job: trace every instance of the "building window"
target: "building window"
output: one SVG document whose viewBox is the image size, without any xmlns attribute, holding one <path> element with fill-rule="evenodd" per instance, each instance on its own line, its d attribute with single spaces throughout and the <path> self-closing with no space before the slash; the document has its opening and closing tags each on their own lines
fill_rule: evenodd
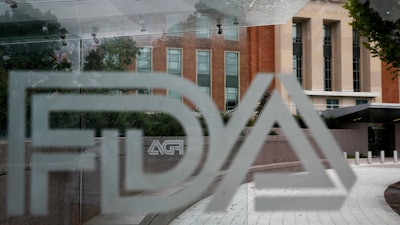
<svg viewBox="0 0 400 225">
<path fill-rule="evenodd" d="M 146 47 L 139 49 L 139 53 L 136 57 L 136 68 L 137 72 L 151 72 L 152 68 L 151 52 L 151 48 Z"/>
<path fill-rule="evenodd" d="M 210 96 L 210 79 L 211 71 L 210 67 L 211 67 L 210 55 L 210 51 L 198 50 L 197 53 L 197 84 L 203 92 Z"/>
<path fill-rule="evenodd" d="M 210 36 L 210 18 L 211 17 L 202 15 L 198 17 L 197 18 L 196 22 L 197 28 L 196 34 L 198 38 L 209 38 Z"/>
<path fill-rule="evenodd" d="M 239 63 L 239 53 L 235 52 L 226 52 L 225 55 L 225 105 L 226 103 L 225 109 L 227 110 L 231 110 L 237 107 L 238 103 L 238 91 Z"/>
<path fill-rule="evenodd" d="M 359 92 L 361 91 L 361 87 L 360 82 L 361 84 L 360 77 L 360 38 L 359 33 L 355 30 L 353 29 L 353 53 L 353 88 L 354 92 Z"/>
<path fill-rule="evenodd" d="M 209 87 L 203 86 L 199 86 L 200 90 L 204 93 L 209 96 L 211 96 L 211 88 Z"/>
<path fill-rule="evenodd" d="M 327 91 L 332 91 L 332 27 L 329 25 L 325 25 L 323 26 L 324 34 L 324 47 L 323 51 L 324 63 L 324 90 Z"/>
<path fill-rule="evenodd" d="M 367 104 L 368 104 L 368 100 L 364 99 L 356 99 L 356 105 Z"/>
<path fill-rule="evenodd" d="M 180 49 L 167 49 L 167 72 L 174 75 L 181 76 L 182 74 L 182 50 Z M 180 99 L 181 97 L 179 92 L 169 90 L 168 92 L 168 96 L 170 96 L 171 98 Z"/>
<path fill-rule="evenodd" d="M 238 77 L 238 53 L 236 52 L 226 52 L 225 55 L 225 62 L 226 76 L 237 77 Z"/>
<path fill-rule="evenodd" d="M 225 40 L 234 40 L 234 41 L 238 40 L 238 28 L 236 27 L 232 27 L 235 22 L 235 19 L 231 17 L 225 17 L 225 24 L 228 24 L 229 26 L 228 28 L 224 28 L 223 31 L 224 36 Z"/>
<path fill-rule="evenodd" d="M 166 35 L 169 36 L 182 36 L 182 29 L 181 16 L 179 15 L 167 15 L 167 31 Z"/>
<path fill-rule="evenodd" d="M 300 23 L 293 23 L 292 33 L 293 41 L 293 73 L 296 77 L 299 83 L 302 84 L 303 81 L 302 76 L 302 24 Z"/>
<path fill-rule="evenodd" d="M 226 110 L 232 110 L 236 108 L 237 107 L 238 99 L 238 88 L 230 87 L 226 87 Z"/>
<path fill-rule="evenodd" d="M 151 48 L 145 47 L 139 49 L 139 54 L 137 54 L 136 59 L 136 71 L 140 73 L 152 72 L 152 52 Z M 138 89 L 137 92 L 139 94 L 149 94 L 151 93 L 151 89 L 147 88 L 140 88 L 142 89 Z"/>
<path fill-rule="evenodd" d="M 181 76 L 182 70 L 182 66 L 181 59 L 182 53 L 181 49 L 168 49 L 167 54 L 167 63 L 168 73 Z"/>
<path fill-rule="evenodd" d="M 337 99 L 327 99 L 326 102 L 326 108 L 329 109 L 339 108 L 339 100 Z"/>
</svg>

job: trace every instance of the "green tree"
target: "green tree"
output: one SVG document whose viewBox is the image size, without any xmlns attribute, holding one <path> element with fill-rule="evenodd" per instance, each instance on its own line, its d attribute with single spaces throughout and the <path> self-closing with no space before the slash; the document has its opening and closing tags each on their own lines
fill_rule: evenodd
<svg viewBox="0 0 400 225">
<path fill-rule="evenodd" d="M 84 68 L 85 71 L 124 71 L 128 70 L 128 66 L 132 64 L 134 59 L 139 52 L 139 48 L 137 46 L 135 41 L 128 37 L 117 37 L 113 38 L 102 39 L 100 44 L 93 49 L 89 51 L 85 57 Z M 118 128 L 121 135 L 124 135 L 124 130 L 131 127 L 136 127 L 138 126 L 137 122 L 139 117 L 137 113 L 131 112 L 83 112 L 81 123 L 82 128 L 92 128 L 96 129 L 96 135 L 100 136 L 100 131 L 105 128 Z M 115 92 L 112 90 L 100 89 L 92 90 L 82 90 L 83 93 L 109 94 Z"/>
<path fill-rule="evenodd" d="M 59 59 L 56 53 L 65 48 L 59 40 L 59 36 L 61 28 L 56 17 L 49 12 L 43 13 L 38 9 L 33 8 L 31 4 L 25 3 L 19 5 L 19 10 L 15 10 L 10 13 L 6 8 L 4 14 L 0 15 L 0 30 L 5 32 L 0 32 L 0 136 L 5 136 L 7 132 L 7 108 L 8 72 L 12 70 L 70 70 L 72 65 L 67 58 Z M 29 15 L 22 12 L 30 12 Z"/>
<path fill-rule="evenodd" d="M 344 8 L 348 10 L 350 17 L 352 17 L 352 22 L 350 23 L 354 29 L 358 31 L 361 36 L 365 37 L 363 44 L 371 53 L 374 57 L 378 57 L 383 61 L 387 62 L 396 74 L 399 70 L 400 66 L 400 1 L 396 0 L 349 0 L 344 4 Z"/>
<path fill-rule="evenodd" d="M 103 39 L 101 44 L 94 49 L 90 51 L 88 55 L 85 57 L 84 70 L 89 71 L 122 71 L 127 70 L 128 66 L 132 64 L 134 59 L 139 52 L 139 48 L 137 46 L 135 41 L 128 37 L 117 37 L 113 38 Z"/>
</svg>

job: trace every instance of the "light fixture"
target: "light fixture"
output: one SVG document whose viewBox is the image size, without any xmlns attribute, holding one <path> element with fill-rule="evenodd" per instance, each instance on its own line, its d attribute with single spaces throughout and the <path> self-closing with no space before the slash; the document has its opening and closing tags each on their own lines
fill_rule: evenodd
<svg viewBox="0 0 400 225">
<path fill-rule="evenodd" d="M 14 9 L 18 7 L 17 3 L 12 0 L 5 0 L 4 2 L 10 6 L 10 7 Z"/>
<path fill-rule="evenodd" d="M 220 35 L 224 32 L 223 31 L 221 27 L 222 27 L 221 23 L 221 19 L 219 18 L 217 18 L 217 22 L 216 27 L 217 25 L 218 29 L 217 33 Z"/>
<path fill-rule="evenodd" d="M 146 31 L 145 24 L 146 24 L 145 20 L 141 19 L 139 22 L 139 23 L 141 27 L 141 30 L 139 31 L 144 32 Z"/>
<path fill-rule="evenodd" d="M 100 43 L 100 40 L 96 37 L 98 32 L 98 28 L 97 27 L 93 27 L 93 31 L 91 35 L 92 35 L 94 43 L 97 45 Z"/>
<path fill-rule="evenodd" d="M 238 18 L 236 17 L 234 17 L 234 20 L 233 25 L 238 25 L 239 23 Z"/>
<path fill-rule="evenodd" d="M 61 28 L 60 31 L 60 35 L 61 41 L 63 46 L 66 46 L 68 44 L 65 39 L 66 37 L 67 30 L 65 28 Z"/>
<path fill-rule="evenodd" d="M 65 39 L 67 31 L 65 28 L 61 28 L 60 31 L 60 38 Z"/>
</svg>

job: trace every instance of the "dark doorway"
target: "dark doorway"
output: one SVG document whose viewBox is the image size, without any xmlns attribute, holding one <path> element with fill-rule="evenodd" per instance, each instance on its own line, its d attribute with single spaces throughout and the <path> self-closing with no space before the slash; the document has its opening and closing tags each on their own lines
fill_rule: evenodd
<svg viewBox="0 0 400 225">
<path fill-rule="evenodd" d="M 385 156 L 389 156 L 391 155 L 390 150 L 390 128 L 382 125 L 374 125 L 368 127 L 368 137 L 369 151 L 372 151 L 372 155 L 374 156 L 378 156 L 380 155 L 380 151 L 383 150 L 385 151 Z"/>
</svg>

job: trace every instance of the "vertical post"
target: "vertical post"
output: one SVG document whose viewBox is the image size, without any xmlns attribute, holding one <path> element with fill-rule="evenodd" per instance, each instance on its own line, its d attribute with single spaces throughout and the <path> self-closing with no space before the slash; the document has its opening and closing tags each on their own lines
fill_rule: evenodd
<svg viewBox="0 0 400 225">
<path fill-rule="evenodd" d="M 360 161 L 360 155 L 358 151 L 356 151 L 355 154 L 355 165 L 359 165 Z"/>
<path fill-rule="evenodd" d="M 380 162 L 383 163 L 385 162 L 385 152 L 386 151 L 382 150 L 380 152 Z"/>
<path fill-rule="evenodd" d="M 393 163 L 397 163 L 398 159 L 398 155 L 397 150 L 394 150 L 393 153 Z"/>
<path fill-rule="evenodd" d="M 372 164 L 372 151 L 368 151 L 368 155 L 367 162 L 368 164 Z"/>
<path fill-rule="evenodd" d="M 346 160 L 347 160 L 347 152 L 343 152 L 343 155 Z"/>
</svg>

